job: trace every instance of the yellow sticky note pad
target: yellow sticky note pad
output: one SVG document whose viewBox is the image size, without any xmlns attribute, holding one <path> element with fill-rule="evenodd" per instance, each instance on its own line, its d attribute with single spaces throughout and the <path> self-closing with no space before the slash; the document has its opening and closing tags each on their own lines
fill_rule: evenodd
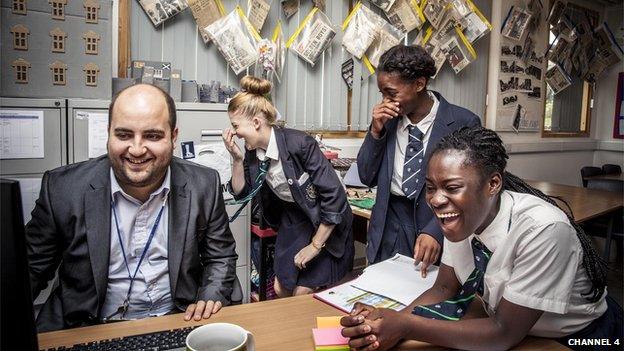
<svg viewBox="0 0 624 351">
<path fill-rule="evenodd" d="M 317 328 L 330 328 L 341 327 L 340 322 L 340 318 L 341 320 L 342 316 L 333 316 L 331 317 L 317 317 Z"/>
<path fill-rule="evenodd" d="M 334 346 L 317 346 L 315 349 L 315 351 L 349 351 L 350 349 L 348 345 L 336 345 Z"/>
</svg>

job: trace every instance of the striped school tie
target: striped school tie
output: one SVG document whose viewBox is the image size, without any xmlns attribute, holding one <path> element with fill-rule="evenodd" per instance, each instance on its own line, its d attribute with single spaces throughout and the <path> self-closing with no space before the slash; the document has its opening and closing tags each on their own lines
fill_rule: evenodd
<svg viewBox="0 0 624 351">
<path fill-rule="evenodd" d="M 251 191 L 248 195 L 241 199 L 228 203 L 228 205 L 237 204 L 242 204 L 229 220 L 230 223 L 234 221 L 238 217 L 249 201 L 258 193 L 262 186 L 266 177 L 267 172 L 270 164 L 270 159 L 266 158 L 265 160 L 260 162 L 258 175 L 256 177 Z"/>
<path fill-rule="evenodd" d="M 460 292 L 451 299 L 435 304 L 423 306 L 417 306 L 413 309 L 412 313 L 423 317 L 440 320 L 448 320 L 457 321 L 464 315 L 468 307 L 478 293 L 481 297 L 483 293 L 483 278 L 487 265 L 492 253 L 489 249 L 474 237 L 471 242 L 474 258 L 475 268 L 469 277 L 464 283 Z"/>
<path fill-rule="evenodd" d="M 424 178 L 424 172 L 421 171 L 422 162 L 424 156 L 422 139 L 424 135 L 417 126 L 409 125 L 408 143 L 406 148 L 404 165 L 403 168 L 403 177 L 402 188 L 404 193 L 408 199 L 414 199 L 416 196 Z"/>
</svg>

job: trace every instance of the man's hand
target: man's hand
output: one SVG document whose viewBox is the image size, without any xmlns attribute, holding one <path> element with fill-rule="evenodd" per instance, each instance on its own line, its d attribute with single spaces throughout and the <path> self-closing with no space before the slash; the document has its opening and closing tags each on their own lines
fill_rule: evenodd
<svg viewBox="0 0 624 351">
<path fill-rule="evenodd" d="M 423 232 L 418 235 L 415 245 L 414 250 L 414 259 L 416 260 L 416 264 L 421 263 L 421 275 L 424 279 L 427 274 L 427 270 L 430 265 L 435 263 L 438 259 L 440 254 L 441 249 L 440 245 L 434 237 L 428 234 Z"/>
<path fill-rule="evenodd" d="M 373 110 L 371 128 L 371 132 L 373 136 L 377 139 L 381 138 L 381 133 L 384 127 L 385 123 L 389 120 L 398 116 L 399 114 L 399 102 L 393 102 L 388 99 L 383 99 L 380 103 L 374 106 Z"/>
<path fill-rule="evenodd" d="M 310 244 L 303 248 L 295 255 L 294 260 L 295 265 L 298 269 L 302 269 L 306 268 L 306 264 L 309 262 L 320 253 L 320 249 L 315 248 L 312 244 Z"/>
<path fill-rule="evenodd" d="M 190 304 L 187 308 L 184 317 L 184 321 L 190 321 L 192 317 L 196 322 L 202 319 L 208 319 L 213 314 L 217 313 L 221 309 L 222 305 L 221 301 L 216 301 L 209 300 L 205 301 L 200 299 L 196 304 Z"/>
</svg>

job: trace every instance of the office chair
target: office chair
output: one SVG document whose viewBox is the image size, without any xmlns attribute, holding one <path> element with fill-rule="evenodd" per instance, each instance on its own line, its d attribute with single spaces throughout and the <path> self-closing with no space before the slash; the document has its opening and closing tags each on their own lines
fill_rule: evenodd
<svg viewBox="0 0 624 351">
<path fill-rule="evenodd" d="M 587 187 L 587 180 L 584 178 L 592 176 L 600 175 L 604 174 L 602 169 L 598 167 L 590 166 L 586 166 L 581 168 L 581 175 L 582 179 L 583 187 Z"/>
<path fill-rule="evenodd" d="M 602 170 L 604 174 L 621 174 L 622 172 L 621 168 L 619 165 L 611 164 L 605 164 L 602 166 Z"/>
</svg>

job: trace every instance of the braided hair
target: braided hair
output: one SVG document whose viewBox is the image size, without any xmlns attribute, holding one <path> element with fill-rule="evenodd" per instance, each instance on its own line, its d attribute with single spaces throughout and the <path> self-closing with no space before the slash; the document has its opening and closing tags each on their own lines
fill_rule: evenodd
<svg viewBox="0 0 624 351">
<path fill-rule="evenodd" d="M 552 198 L 559 199 L 569 207 L 565 201 L 558 197 L 548 196 L 541 191 L 531 186 L 515 175 L 505 171 L 508 157 L 502 141 L 494 131 L 479 126 L 471 128 L 465 127 L 446 136 L 440 141 L 433 152 L 434 154 L 445 150 L 459 150 L 465 153 L 464 165 L 471 165 L 481 172 L 483 179 L 496 172 L 500 173 L 503 179 L 503 189 L 535 196 L 557 207 L 561 208 Z M 584 231 L 574 220 L 573 216 L 564 211 L 575 231 L 583 250 L 583 265 L 592 285 L 591 290 L 584 294 L 589 302 L 595 302 L 599 300 L 605 289 L 606 284 L 605 263 L 596 252 Z"/>
<path fill-rule="evenodd" d="M 412 82 L 421 77 L 428 79 L 436 74 L 435 61 L 423 47 L 417 45 L 411 46 L 407 46 L 400 44 L 391 48 L 380 57 L 378 68 L 379 72 L 392 73 L 397 73 L 405 82 Z"/>
</svg>

